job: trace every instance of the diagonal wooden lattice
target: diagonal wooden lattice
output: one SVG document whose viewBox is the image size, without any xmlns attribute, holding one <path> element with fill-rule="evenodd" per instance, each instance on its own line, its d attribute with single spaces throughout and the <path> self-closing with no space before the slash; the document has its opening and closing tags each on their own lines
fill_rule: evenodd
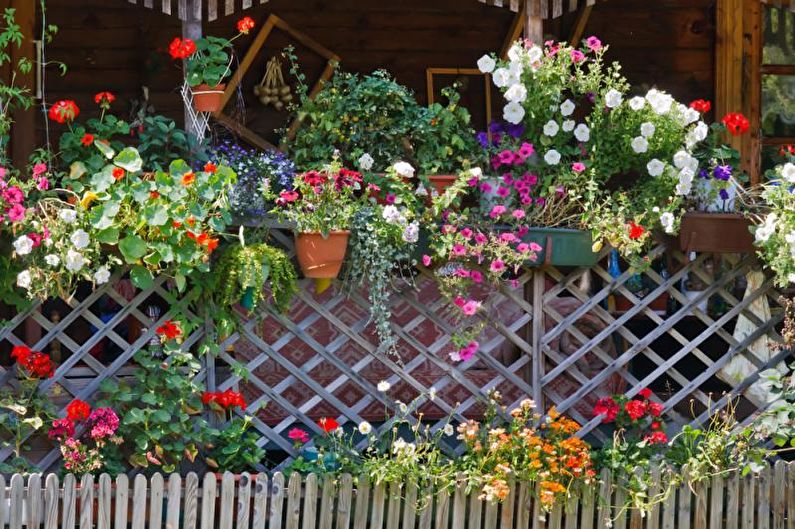
<svg viewBox="0 0 795 529">
<path fill-rule="evenodd" d="M 343 282 L 319 295 L 306 282 L 286 315 L 268 306 L 244 320 L 237 332 L 222 339 L 218 356 L 205 355 L 196 381 L 210 391 L 232 388 L 244 392 L 255 414 L 253 424 L 262 447 L 286 454 L 283 465 L 298 454 L 287 432 L 296 427 L 319 434 L 318 418 L 331 417 L 354 426 L 366 420 L 384 432 L 393 427 L 395 414 L 404 407 L 418 412 L 433 431 L 483 415 L 490 391 L 499 391 L 508 410 L 529 396 L 544 409 L 554 406 L 584 425 L 581 433 L 598 442 L 607 438 L 590 411 L 598 398 L 614 392 L 632 395 L 651 386 L 670 424 L 684 425 L 726 405 L 756 382 L 759 372 L 780 363 L 787 352 L 777 352 L 761 360 L 748 350 L 763 335 L 780 342 L 776 329 L 783 316 L 770 281 L 746 297 L 734 288 L 755 266 L 751 257 L 701 255 L 691 263 L 684 255 L 658 247 L 650 257 L 665 257 L 671 274 L 665 277 L 651 269 L 640 274 L 650 286 L 648 294 L 639 299 L 628 285 L 637 279 L 629 270 L 614 278 L 602 265 L 587 269 L 527 269 L 513 284 L 483 294 L 487 329 L 479 339 L 481 348 L 473 359 L 459 364 L 450 360 L 451 338 L 458 324 L 455 311 L 440 293 L 432 271 L 421 268 L 411 281 L 395 279 L 395 292 L 390 301 L 392 328 L 399 341 L 396 354 L 380 353 L 365 291 L 345 291 Z M 188 349 L 215 333 L 208 315 L 190 312 L 198 292 L 180 294 L 162 277 L 148 291 L 131 290 L 119 274 L 109 284 L 66 300 L 52 300 L 12 317 L 0 330 L 0 354 L 23 342 L 41 351 L 61 351 L 55 376 L 39 386 L 62 410 L 73 397 L 93 402 L 103 379 L 128 377 L 135 353 L 150 344 L 156 327 L 179 312 L 199 324 L 183 344 Z M 60 454 L 48 443 L 31 439 L 30 461 L 44 470 L 54 467 Z M 736 358 L 746 358 L 751 368 L 741 383 L 727 384 L 720 377 L 723 369 Z M 766 298 L 774 309 L 771 319 L 762 322 L 750 309 L 756 299 Z M 752 333 L 735 339 L 734 327 L 740 314 L 757 326 Z M 704 290 L 684 295 L 679 286 L 685 278 L 700 280 Z M 741 419 L 745 420 L 763 405 L 741 397 Z M 273 239 L 292 253 L 292 239 L 286 231 L 273 230 Z M 454 437 L 442 437 L 443 448 L 453 456 L 461 449 Z M 9 368 L 0 368 L 0 385 L 15 384 Z M 666 316 L 655 311 L 660 296 L 671 298 Z M 13 455 L 10 447 L 0 448 L 0 463 Z M 719 311 L 703 311 L 705 301 L 724 307 Z M 623 298 L 626 310 L 614 311 L 613 300 Z M 381 381 L 391 384 L 388 393 L 377 390 Z"/>
</svg>

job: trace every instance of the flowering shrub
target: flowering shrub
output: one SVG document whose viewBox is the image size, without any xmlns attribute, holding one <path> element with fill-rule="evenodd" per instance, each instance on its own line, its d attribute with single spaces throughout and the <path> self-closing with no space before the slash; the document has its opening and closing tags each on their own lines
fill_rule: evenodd
<svg viewBox="0 0 795 529">
<path fill-rule="evenodd" d="M 573 435 L 579 430 L 580 425 L 556 412 L 553 406 L 544 418 L 536 411 L 534 402 L 526 398 L 517 408 L 510 410 L 510 422 L 504 422 L 497 419 L 493 409 L 490 419 L 485 420 L 483 424 L 471 420 L 457 426 L 458 438 L 464 442 L 466 450 L 461 463 L 467 475 L 470 486 L 481 489 L 480 498 L 491 502 L 504 500 L 510 491 L 509 482 L 513 480 L 534 482 L 539 486 L 541 507 L 548 513 L 556 503 L 567 496 L 571 490 L 593 481 L 595 476 L 590 457 L 590 445 Z M 492 394 L 492 406 L 499 406 L 499 394 Z"/>
<path fill-rule="evenodd" d="M 682 189 L 677 190 L 680 169 L 671 162 L 677 152 L 688 149 L 706 136 L 707 126 L 699 121 L 700 113 L 674 101 L 669 94 L 652 89 L 643 97 L 628 98 L 629 85 L 620 74 L 618 65 L 606 66 L 603 59 L 606 49 L 596 37 L 590 37 L 580 49 L 552 42 L 540 46 L 529 43 L 515 43 L 504 62 L 485 56 L 477 62 L 482 72 L 490 73 L 506 99 L 502 117 L 513 126 L 523 125 L 522 134 L 501 134 L 497 144 L 490 146 L 493 169 L 502 175 L 497 191 L 499 202 L 509 212 L 520 206 L 526 213 L 518 222 L 536 222 L 548 226 L 565 226 L 591 229 L 597 246 L 608 241 L 627 256 L 642 255 L 650 242 L 650 230 L 658 226 L 669 232 L 675 230 L 671 219 L 681 202 Z M 559 213 L 559 196 L 578 207 Z"/>
<path fill-rule="evenodd" d="M 786 286 L 795 281 L 795 164 L 788 162 L 776 168 L 775 173 L 776 178 L 765 184 L 762 194 L 763 204 L 766 212 L 755 216 L 754 234 L 759 256 L 766 266 L 774 272 L 776 283 L 781 286 Z"/>
<path fill-rule="evenodd" d="M 254 21 L 249 17 L 244 17 L 238 21 L 236 26 L 238 33 L 230 39 L 208 36 L 200 38 L 194 41 L 188 38 L 174 38 L 169 45 L 168 50 L 173 60 L 186 60 L 186 80 L 191 87 L 205 84 L 214 87 L 222 83 L 225 78 L 230 74 L 231 59 L 230 55 L 233 50 L 233 41 L 243 35 L 248 34 L 255 25 Z"/>
<path fill-rule="evenodd" d="M 48 434 L 49 438 L 59 443 L 63 459 L 64 470 L 76 474 L 94 473 L 102 471 L 117 474 L 122 470 L 118 453 L 118 447 L 124 440 L 115 434 L 119 427 L 119 419 L 112 408 L 98 408 L 92 411 L 88 403 L 75 399 L 67 407 L 67 416 L 53 421 Z M 77 431 L 82 429 L 82 435 Z"/>
<path fill-rule="evenodd" d="M 219 417 L 224 425 L 221 429 L 213 429 L 209 432 L 208 449 L 204 459 L 211 468 L 239 473 L 254 468 L 265 459 L 265 450 L 257 444 L 258 436 L 249 430 L 253 419 L 248 415 L 241 417 L 235 414 L 235 409 L 246 411 L 247 404 L 242 394 L 231 389 L 220 392 L 203 392 L 202 401 L 215 414 Z"/>
<path fill-rule="evenodd" d="M 292 190 L 282 191 L 275 200 L 276 206 L 275 211 L 280 219 L 293 223 L 297 233 L 319 232 L 325 235 L 332 231 L 350 229 L 353 216 L 361 205 L 360 194 L 362 190 L 362 177 L 360 173 L 343 168 L 337 160 L 319 170 L 312 170 L 295 177 Z"/>
</svg>

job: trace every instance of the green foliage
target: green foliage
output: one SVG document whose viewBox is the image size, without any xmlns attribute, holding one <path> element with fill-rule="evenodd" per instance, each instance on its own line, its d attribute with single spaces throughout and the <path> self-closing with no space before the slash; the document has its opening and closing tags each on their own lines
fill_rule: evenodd
<svg viewBox="0 0 795 529">
<path fill-rule="evenodd" d="M 213 430 L 210 436 L 210 444 L 211 448 L 207 453 L 205 460 L 210 467 L 219 471 L 227 471 L 238 473 L 254 470 L 265 459 L 266 451 L 257 444 L 258 435 L 250 430 L 252 419 L 248 416 L 244 418 L 235 417 L 224 425 L 221 429 Z"/>
<path fill-rule="evenodd" d="M 230 54 L 232 49 L 231 41 L 220 37 L 208 36 L 195 40 L 196 50 L 186 61 L 186 77 L 188 84 L 192 87 L 202 84 L 206 84 L 213 88 L 219 84 L 229 75 L 231 62 Z"/>
<path fill-rule="evenodd" d="M 30 380 L 19 380 L 19 390 L 8 388 L 0 391 L 0 438 L 10 441 L 10 445 L 13 450 L 14 457 L 4 465 L 12 472 L 29 472 L 35 470 L 23 457 L 25 452 L 31 450 L 31 445 L 26 441 L 29 436 L 45 432 L 51 420 L 55 417 L 54 408 L 49 398 L 37 392 L 37 382 Z M 0 472 L 6 471 L 0 465 Z"/>
<path fill-rule="evenodd" d="M 202 410 L 200 394 L 202 388 L 193 380 L 201 368 L 200 364 L 190 352 L 182 351 L 177 344 L 167 342 L 162 359 L 157 351 L 140 350 L 134 357 L 138 365 L 133 374 L 134 384 L 104 380 L 101 387 L 104 397 L 98 406 L 110 406 L 118 412 L 121 422 L 118 433 L 126 442 L 123 448 L 129 464 L 134 468 L 147 468 L 151 465 L 164 472 L 175 472 L 183 460 L 193 462 L 208 438 L 209 427 L 204 419 L 199 416 Z"/>
</svg>

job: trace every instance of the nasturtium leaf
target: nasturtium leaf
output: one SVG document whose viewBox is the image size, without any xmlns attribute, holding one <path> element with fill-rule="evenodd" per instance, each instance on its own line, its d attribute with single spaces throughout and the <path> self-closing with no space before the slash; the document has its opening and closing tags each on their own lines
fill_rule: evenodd
<svg viewBox="0 0 795 529">
<path fill-rule="evenodd" d="M 97 240 L 101 243 L 108 244 L 116 244 L 119 239 L 119 231 L 118 227 L 108 227 L 97 232 L 96 236 Z"/>
<path fill-rule="evenodd" d="M 136 235 L 128 235 L 119 242 L 119 247 L 126 262 L 131 264 L 135 263 L 147 253 L 147 244 L 142 238 Z"/>
<path fill-rule="evenodd" d="M 143 165 L 143 161 L 135 148 L 129 147 L 125 147 L 114 159 L 114 164 L 130 172 L 137 172 L 141 170 Z"/>
<path fill-rule="evenodd" d="M 162 204 L 158 204 L 156 205 L 151 205 L 144 208 L 144 215 L 148 224 L 152 226 L 160 226 L 165 225 L 169 217 L 168 212 Z"/>
<path fill-rule="evenodd" d="M 100 193 L 109 189 L 114 184 L 115 180 L 112 174 L 112 166 L 106 166 L 100 171 L 91 176 L 90 183 L 92 190 L 96 193 Z"/>
<path fill-rule="evenodd" d="M 144 291 L 152 286 L 154 279 L 151 272 L 141 265 L 136 265 L 131 267 L 130 272 L 130 277 L 133 284 Z"/>
<path fill-rule="evenodd" d="M 94 144 L 97 149 L 101 152 L 106 159 L 112 159 L 116 153 L 108 144 L 102 141 L 95 141 Z"/>
<path fill-rule="evenodd" d="M 72 179 L 78 179 L 85 175 L 87 171 L 85 164 L 80 161 L 75 161 L 70 165 L 69 178 Z"/>
</svg>

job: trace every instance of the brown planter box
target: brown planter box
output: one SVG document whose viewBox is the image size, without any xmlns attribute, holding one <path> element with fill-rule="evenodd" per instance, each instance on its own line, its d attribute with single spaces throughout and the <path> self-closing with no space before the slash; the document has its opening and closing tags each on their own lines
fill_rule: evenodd
<svg viewBox="0 0 795 529">
<path fill-rule="evenodd" d="M 754 253 L 754 239 L 749 229 L 752 223 L 741 214 L 725 213 L 711 213 L 689 212 L 682 218 L 679 240 L 681 250 L 685 252 L 742 253 Z"/>
<path fill-rule="evenodd" d="M 667 307 L 669 298 L 669 294 L 667 292 L 662 294 L 652 301 L 647 307 L 648 308 L 659 314 L 663 314 L 667 311 Z M 622 295 L 616 293 L 615 298 L 615 307 L 616 313 L 625 313 L 635 306 L 629 299 Z M 642 312 L 639 316 L 645 316 Z"/>
</svg>

